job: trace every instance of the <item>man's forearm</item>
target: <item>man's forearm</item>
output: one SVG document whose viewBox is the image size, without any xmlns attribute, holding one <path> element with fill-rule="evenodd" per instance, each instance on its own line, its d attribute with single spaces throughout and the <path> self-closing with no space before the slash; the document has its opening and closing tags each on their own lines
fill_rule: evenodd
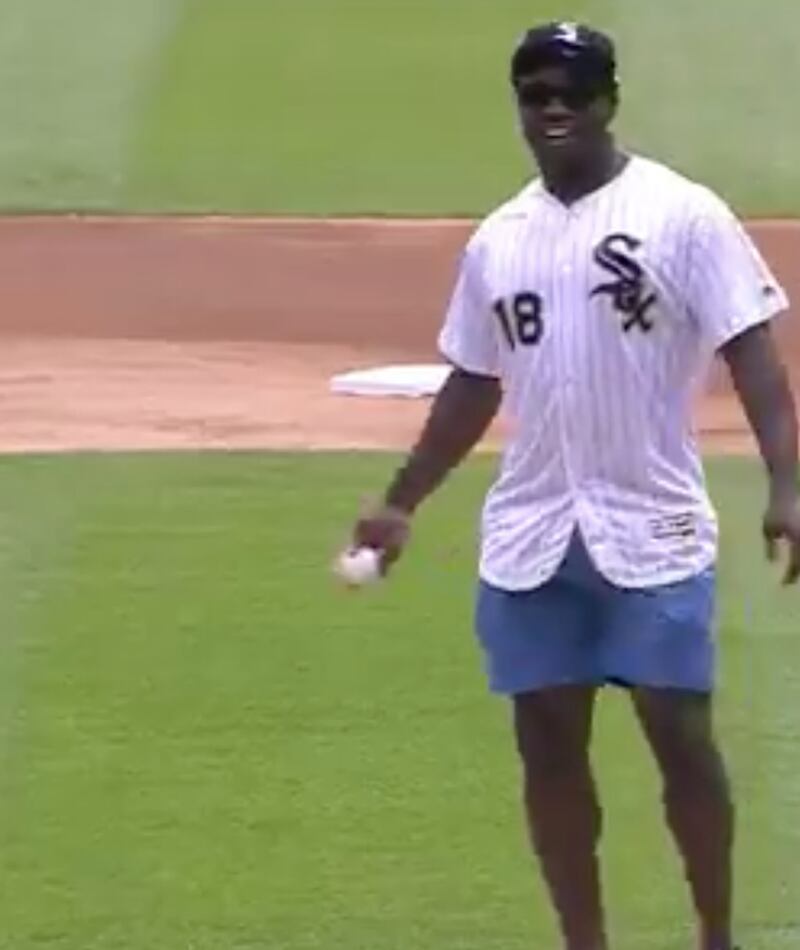
<svg viewBox="0 0 800 950">
<path fill-rule="evenodd" d="M 763 400 L 757 399 L 745 404 L 745 410 L 758 443 L 760 452 L 769 476 L 771 493 L 778 495 L 795 494 L 798 489 L 798 452 L 797 415 L 793 396 L 786 376 L 782 373 L 782 378 L 775 381 L 774 389 L 764 395 Z"/>
<path fill-rule="evenodd" d="M 462 461 L 484 434 L 497 412 L 501 398 L 500 383 L 495 379 L 468 374 L 455 369 L 436 398 L 420 437 L 403 466 L 398 470 L 385 496 L 386 504 L 412 513 L 424 499 L 440 485 L 450 471 Z"/>
<path fill-rule="evenodd" d="M 786 372 L 779 359 L 772 338 L 765 329 L 758 328 L 739 341 L 735 341 L 725 353 L 735 386 L 753 432 L 769 476 L 771 494 L 783 496 L 794 494 L 798 491 L 798 423 L 795 402 Z"/>
</svg>

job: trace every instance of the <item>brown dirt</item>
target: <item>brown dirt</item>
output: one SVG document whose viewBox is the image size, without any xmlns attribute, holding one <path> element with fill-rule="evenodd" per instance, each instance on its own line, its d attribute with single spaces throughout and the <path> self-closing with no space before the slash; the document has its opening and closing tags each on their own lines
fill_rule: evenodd
<svg viewBox="0 0 800 950">
<path fill-rule="evenodd" d="M 387 362 L 435 359 L 434 340 L 459 251 L 472 225 L 462 221 L 297 221 L 208 218 L 33 218 L 0 218 L 0 449 L 7 451 L 130 448 L 380 448 L 406 445 L 422 422 L 428 403 L 417 400 L 369 400 L 330 395 L 327 388 L 332 373 Z M 709 450 L 752 450 L 740 413 L 722 374 L 717 373 L 698 414 L 702 434 Z M 800 258 L 800 224 L 791 221 L 753 223 L 752 233 L 792 294 L 800 298 L 800 273 L 791 264 Z M 778 327 L 787 360 L 800 379 L 800 330 L 786 319 Z"/>
</svg>

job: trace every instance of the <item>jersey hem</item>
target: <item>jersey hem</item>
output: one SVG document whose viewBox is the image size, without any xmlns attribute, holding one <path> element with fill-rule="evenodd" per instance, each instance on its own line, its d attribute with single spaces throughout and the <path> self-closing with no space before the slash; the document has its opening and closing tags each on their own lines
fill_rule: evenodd
<svg viewBox="0 0 800 950">
<path fill-rule="evenodd" d="M 653 589 L 689 580 L 716 566 L 718 553 L 714 551 L 698 564 L 693 564 L 689 567 L 665 571 L 654 577 L 636 578 L 612 571 L 605 570 L 593 560 L 594 567 L 602 577 L 615 587 L 630 590 L 642 590 Z M 554 568 L 541 579 L 529 578 L 511 580 L 480 567 L 478 574 L 480 581 L 500 590 L 516 593 L 535 590 L 541 588 L 556 576 L 561 565 L 560 561 Z"/>
</svg>

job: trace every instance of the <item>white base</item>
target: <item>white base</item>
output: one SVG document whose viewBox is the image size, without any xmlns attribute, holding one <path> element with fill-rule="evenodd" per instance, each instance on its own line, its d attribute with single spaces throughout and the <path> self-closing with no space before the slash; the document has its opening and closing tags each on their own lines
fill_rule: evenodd
<svg viewBox="0 0 800 950">
<path fill-rule="evenodd" d="M 386 366 L 337 374 L 330 381 L 330 390 L 336 394 L 372 397 L 395 397 L 420 398 L 433 396 L 439 392 L 451 372 L 451 367 L 443 364 L 407 364 Z"/>
</svg>

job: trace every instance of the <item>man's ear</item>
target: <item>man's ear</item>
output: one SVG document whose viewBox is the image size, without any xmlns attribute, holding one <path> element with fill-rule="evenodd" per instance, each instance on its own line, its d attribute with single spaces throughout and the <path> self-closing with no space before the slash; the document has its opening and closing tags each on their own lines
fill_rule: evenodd
<svg viewBox="0 0 800 950">
<path fill-rule="evenodd" d="M 616 116 L 619 106 L 619 89 L 615 87 L 605 94 L 598 105 L 601 111 L 602 118 L 606 126 L 610 125 Z"/>
<path fill-rule="evenodd" d="M 609 121 L 613 120 L 615 117 L 619 108 L 620 100 L 620 89 L 618 83 L 615 81 L 609 91 L 608 96 L 610 103 L 610 114 Z"/>
</svg>

